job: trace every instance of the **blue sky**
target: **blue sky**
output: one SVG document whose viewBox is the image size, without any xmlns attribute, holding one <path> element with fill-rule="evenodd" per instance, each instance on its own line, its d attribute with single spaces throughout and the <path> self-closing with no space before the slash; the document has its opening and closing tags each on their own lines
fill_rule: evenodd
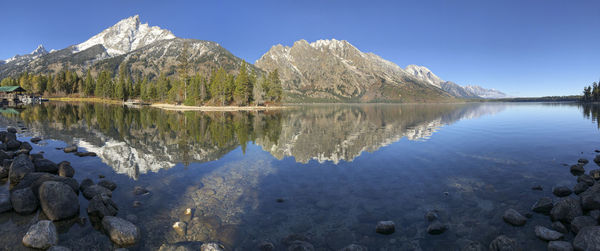
<svg viewBox="0 0 600 251">
<path fill-rule="evenodd" d="M 453 81 L 462 85 L 473 84 L 501 90 L 513 96 L 535 96 L 579 94 L 583 86 L 600 79 L 600 1 L 557 1 L 553 0 L 527 1 L 447 1 L 352 1 L 348 0 L 292 1 L 287 0 L 271 1 L 138 1 L 130 0 L 108 1 L 20 1 L 2 1 L 0 11 L 2 22 L 0 29 L 0 59 L 31 52 L 40 43 L 48 49 L 59 49 L 82 42 L 124 18 L 138 14 L 143 22 L 171 30 L 176 36 L 215 41 L 246 61 L 254 62 L 274 44 L 292 45 L 294 41 L 301 39 L 310 41 L 332 38 L 348 41 L 364 52 L 372 52 L 403 67 L 409 64 L 425 65 L 443 79 Z"/>
</svg>

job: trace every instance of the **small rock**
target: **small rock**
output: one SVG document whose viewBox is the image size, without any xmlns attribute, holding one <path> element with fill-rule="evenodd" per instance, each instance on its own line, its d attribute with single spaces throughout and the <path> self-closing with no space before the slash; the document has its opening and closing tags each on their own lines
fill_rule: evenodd
<svg viewBox="0 0 600 251">
<path fill-rule="evenodd" d="M 525 225 L 526 221 L 527 221 L 526 217 L 525 217 L 515 210 L 513 209 L 509 209 L 507 210 L 506 210 L 503 216 L 504 221 L 514 226 L 521 226 Z"/>
<path fill-rule="evenodd" d="M 36 211 L 40 202 L 38 200 L 32 191 L 30 187 L 21 189 L 12 191 L 10 197 L 13 208 L 17 213 L 22 214 L 30 214 Z"/>
<path fill-rule="evenodd" d="M 571 222 L 575 217 L 583 215 L 581 204 L 579 200 L 571 197 L 566 197 L 559 200 L 553 207 L 550 213 L 552 221 Z"/>
<path fill-rule="evenodd" d="M 75 171 L 71 165 L 70 162 L 66 161 L 63 161 L 58 164 L 58 172 L 59 176 L 66 177 L 73 177 L 75 172 Z"/>
<path fill-rule="evenodd" d="M 88 215 L 101 219 L 107 216 L 114 216 L 118 213 L 118 208 L 116 204 L 108 195 L 104 194 L 98 194 L 91 199 L 89 205 L 87 209 Z"/>
<path fill-rule="evenodd" d="M 283 203 L 284 201 L 284 199 L 282 198 L 277 198 L 276 201 L 278 203 Z"/>
<path fill-rule="evenodd" d="M 448 229 L 448 225 L 443 223 L 442 222 L 438 220 L 434 220 L 434 221 L 430 223 L 427 229 L 427 231 L 429 234 L 436 235 L 441 234 L 447 230 Z"/>
<path fill-rule="evenodd" d="M 77 146 L 73 146 L 75 145 L 72 146 L 68 146 L 63 149 L 64 152 L 67 153 L 77 152 Z"/>
<path fill-rule="evenodd" d="M 539 213 L 548 214 L 549 214 L 553 207 L 553 202 L 551 198 L 549 197 L 543 197 L 539 199 L 538 200 L 532 207 L 532 211 Z"/>
<path fill-rule="evenodd" d="M 530 189 L 535 190 L 542 191 L 543 189 L 544 188 L 540 185 L 536 185 L 534 186 Z"/>
<path fill-rule="evenodd" d="M 490 251 L 503 251 L 520 250 L 520 248 L 516 241 L 504 235 L 501 235 L 497 237 L 490 243 L 489 248 Z"/>
<path fill-rule="evenodd" d="M 172 227 L 179 235 L 184 236 L 186 235 L 187 228 L 187 224 L 184 222 L 175 222 Z"/>
<path fill-rule="evenodd" d="M 184 213 L 184 214 L 188 216 L 192 215 L 193 211 L 191 208 L 187 208 Z"/>
<path fill-rule="evenodd" d="M 30 227 L 25 235 L 22 240 L 22 243 L 27 247 L 41 249 L 47 249 L 52 246 L 58 244 L 58 236 L 57 229 L 51 221 L 46 220 L 42 220 L 31 226 Z"/>
<path fill-rule="evenodd" d="M 80 185 L 80 189 L 81 191 L 86 190 L 84 189 L 90 186 L 95 184 L 94 183 L 91 179 L 87 178 L 83 180 Z"/>
<path fill-rule="evenodd" d="M 551 228 L 559 232 L 564 234 L 568 233 L 568 231 L 566 227 L 559 221 L 555 221 L 554 223 L 553 221 Z"/>
<path fill-rule="evenodd" d="M 573 247 L 571 243 L 570 242 L 562 241 L 550 241 L 548 244 L 548 251 L 573 251 Z"/>
<path fill-rule="evenodd" d="M 35 144 L 36 144 L 42 140 L 42 139 L 38 137 L 34 137 L 30 139 L 31 142 Z"/>
<path fill-rule="evenodd" d="M 574 193 L 578 195 L 579 194 L 584 192 L 590 187 L 584 182 L 580 182 L 576 184 L 573 189 Z"/>
<path fill-rule="evenodd" d="M 595 182 L 593 178 L 590 176 L 586 174 L 584 174 L 579 176 L 578 176 L 577 180 L 578 184 L 579 182 L 583 182 L 587 184 L 589 186 L 593 186 Z"/>
<path fill-rule="evenodd" d="M 143 204 L 139 201 L 134 201 L 133 203 L 133 207 L 138 207 L 142 205 Z"/>
<path fill-rule="evenodd" d="M 114 191 L 115 190 L 117 186 L 116 183 L 113 182 L 108 180 L 102 180 L 98 182 L 98 185 L 102 186 L 112 191 Z"/>
<path fill-rule="evenodd" d="M 126 246 L 135 244 L 139 240 L 140 236 L 138 227 L 132 223 L 124 219 L 118 217 L 110 216 L 105 216 L 102 220 L 102 224 L 103 228 L 107 233 L 110 237 L 111 241 L 118 245 Z"/>
<path fill-rule="evenodd" d="M 288 251 L 313 251 L 315 250 L 313 245 L 312 244 L 305 241 L 296 240 L 295 242 L 294 240 L 288 248 Z M 202 251 L 204 251 L 203 249 Z"/>
<path fill-rule="evenodd" d="M 49 219 L 54 221 L 72 218 L 79 213 L 79 204 L 78 197 L 70 186 L 63 183 L 54 181 L 45 181 L 39 188 L 39 198 L 41 207 L 43 211 Z"/>
<path fill-rule="evenodd" d="M 593 179 L 598 180 L 600 179 L 600 169 L 594 169 L 596 170 L 591 170 L 589 173 L 589 174 Z"/>
<path fill-rule="evenodd" d="M 585 227 L 579 230 L 573 241 L 573 245 L 575 250 L 600 250 L 600 226 L 588 226 L 590 227 Z"/>
<path fill-rule="evenodd" d="M 555 196 L 559 197 L 563 197 L 568 196 L 572 193 L 571 189 L 565 186 L 555 186 L 554 188 L 553 186 L 552 192 Z"/>
<path fill-rule="evenodd" d="M 105 178 L 105 175 L 104 175 L 101 174 L 97 176 L 101 179 Z"/>
<path fill-rule="evenodd" d="M 356 244 L 351 244 L 339 250 L 340 251 L 366 251 L 368 250 L 367 247 Z"/>
<path fill-rule="evenodd" d="M 74 154 L 80 157 L 86 157 L 90 156 L 94 157 L 98 155 L 94 152 L 77 152 Z"/>
<path fill-rule="evenodd" d="M 546 241 L 553 241 L 561 239 L 563 236 L 564 235 L 558 232 L 547 228 L 542 226 L 536 226 L 535 229 L 535 235 L 539 238 Z"/>
<path fill-rule="evenodd" d="M 377 224 L 376 228 L 376 232 L 382 234 L 391 234 L 395 232 L 395 225 L 393 221 L 379 221 Z"/>
<path fill-rule="evenodd" d="M 570 168 L 570 172 L 575 175 L 581 175 L 585 173 L 585 170 L 582 164 L 578 164 L 576 165 L 572 165 Z"/>
<path fill-rule="evenodd" d="M 112 197 L 112 191 L 102 186 L 96 185 L 91 185 L 89 186 L 83 190 L 83 194 L 85 198 L 89 200 L 93 198 L 94 196 L 98 195 L 105 194 L 110 197 Z"/>
<path fill-rule="evenodd" d="M 588 160 L 584 158 L 580 158 L 579 160 L 578 158 L 578 163 L 580 163 L 584 165 L 590 162 Z"/>
<path fill-rule="evenodd" d="M 135 188 L 134 186 L 134 194 L 137 195 L 142 195 L 147 194 L 150 192 L 145 188 L 140 186 L 136 186 Z"/>
<path fill-rule="evenodd" d="M 590 216 L 577 216 L 579 217 L 575 217 L 571 223 L 571 231 L 575 233 L 578 233 L 582 228 L 590 226 L 596 226 L 598 221 L 594 219 Z"/>
<path fill-rule="evenodd" d="M 430 222 L 431 222 L 439 218 L 438 211 L 436 210 L 431 210 L 426 213 L 425 218 Z"/>
</svg>

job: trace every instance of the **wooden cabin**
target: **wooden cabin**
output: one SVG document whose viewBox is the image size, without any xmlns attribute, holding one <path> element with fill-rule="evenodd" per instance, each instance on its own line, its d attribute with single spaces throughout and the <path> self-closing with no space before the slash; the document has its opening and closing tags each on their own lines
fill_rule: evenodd
<svg viewBox="0 0 600 251">
<path fill-rule="evenodd" d="M 2 104 L 5 105 L 11 105 L 21 103 L 21 99 L 20 96 L 24 94 L 26 90 L 19 86 L 0 86 L 0 99 Z"/>
</svg>

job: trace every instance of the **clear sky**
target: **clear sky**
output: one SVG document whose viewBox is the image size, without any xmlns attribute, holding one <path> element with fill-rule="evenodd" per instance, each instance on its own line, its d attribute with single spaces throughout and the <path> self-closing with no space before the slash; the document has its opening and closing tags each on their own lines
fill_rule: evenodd
<svg viewBox="0 0 600 251">
<path fill-rule="evenodd" d="M 40 43 L 48 49 L 61 49 L 84 41 L 124 18 L 138 14 L 143 22 L 171 30 L 178 37 L 216 41 L 236 55 L 252 63 L 276 44 L 291 45 L 300 38 L 310 41 L 333 38 L 348 41 L 364 52 L 372 52 L 403 67 L 410 64 L 424 65 L 444 80 L 450 80 L 463 85 L 474 84 L 503 91 L 512 96 L 537 96 L 579 94 L 583 86 L 600 79 L 600 1 L 562 1 L 550 0 L 528 1 L 523 0 L 473 1 L 377 1 L 325 0 L 306 1 L 288 0 L 266 1 L 159 1 L 137 0 L 94 1 L 39 1 L 21 0 L 0 2 L 0 59 L 31 52 Z"/>
</svg>

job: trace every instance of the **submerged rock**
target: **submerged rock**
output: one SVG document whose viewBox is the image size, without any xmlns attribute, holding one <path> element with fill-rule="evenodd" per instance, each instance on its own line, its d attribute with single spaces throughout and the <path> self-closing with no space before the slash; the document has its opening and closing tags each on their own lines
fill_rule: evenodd
<svg viewBox="0 0 600 251">
<path fill-rule="evenodd" d="M 107 233 L 110 237 L 111 241 L 118 245 L 126 246 L 135 244 L 139 240 L 140 236 L 138 227 L 132 223 L 124 219 L 118 217 L 110 216 L 105 216 L 102 220 L 102 224 L 103 228 Z"/>
<path fill-rule="evenodd" d="M 94 196 L 98 195 L 105 194 L 110 197 L 112 197 L 112 191 L 102 186 L 96 185 L 91 185 L 89 186 L 83 190 L 83 194 L 85 198 L 89 200 L 93 198 Z"/>
<path fill-rule="evenodd" d="M 599 222 L 590 216 L 577 216 L 579 217 L 575 217 L 571 223 L 571 231 L 575 233 L 578 233 L 582 228 L 590 226 L 595 226 Z"/>
<path fill-rule="evenodd" d="M 489 248 L 490 251 L 505 251 L 520 250 L 520 248 L 516 241 L 504 235 L 501 235 L 497 237 L 490 243 Z"/>
<path fill-rule="evenodd" d="M 69 219 L 75 216 L 79 213 L 79 202 L 77 196 L 71 187 L 63 183 L 54 181 L 46 181 L 39 187 L 39 199 L 43 211 L 49 219 L 54 221 L 57 220 Z"/>
<path fill-rule="evenodd" d="M 559 197 L 563 197 L 568 196 L 572 193 L 571 189 L 565 186 L 555 186 L 554 188 L 553 186 L 552 192 L 555 196 Z"/>
<path fill-rule="evenodd" d="M 393 221 L 379 221 L 377 224 L 376 228 L 376 232 L 382 234 L 391 234 L 395 232 L 395 225 Z"/>
<path fill-rule="evenodd" d="M 576 250 L 586 250 L 584 251 L 600 250 L 600 226 L 592 226 L 588 227 L 585 227 L 579 230 L 573 241 L 573 245 Z"/>
<path fill-rule="evenodd" d="M 548 251 L 573 251 L 573 247 L 571 243 L 570 242 L 562 241 L 550 241 L 547 247 Z"/>
<path fill-rule="evenodd" d="M 428 233 L 434 235 L 441 234 L 447 230 L 448 229 L 448 225 L 443 223 L 439 220 L 435 220 L 431 222 L 428 227 L 427 230 Z"/>
<path fill-rule="evenodd" d="M 146 188 L 139 186 L 135 186 L 133 191 L 135 195 L 141 195 L 148 194 L 149 192 Z"/>
<path fill-rule="evenodd" d="M 530 189 L 535 190 L 542 191 L 543 189 L 544 188 L 540 185 L 536 185 L 534 186 Z"/>
<path fill-rule="evenodd" d="M 583 212 L 579 200 L 571 197 L 567 197 L 561 199 L 555 204 L 550 213 L 552 221 L 571 222 L 575 217 L 583 215 Z"/>
<path fill-rule="evenodd" d="M 543 197 L 539 199 L 538 199 L 534 205 L 532 207 L 532 211 L 539 213 L 548 214 L 549 214 L 553 207 L 553 202 L 551 198 L 549 197 Z"/>
<path fill-rule="evenodd" d="M 535 229 L 535 235 L 539 238 L 546 241 L 553 241 L 561 239 L 563 236 L 564 235 L 558 232 L 547 228 L 542 226 L 536 226 Z"/>
<path fill-rule="evenodd" d="M 507 209 L 504 214 L 503 216 L 503 220 L 508 223 L 514 226 L 522 226 L 526 224 L 527 218 L 520 214 L 520 213 L 513 209 Z"/>
<path fill-rule="evenodd" d="M 100 194 L 95 196 L 91 199 L 88 207 L 87 212 L 90 217 L 98 217 L 96 218 L 101 219 L 107 216 L 115 216 L 118 212 L 118 208 L 116 204 L 108 195 L 104 194 Z"/>
<path fill-rule="evenodd" d="M 42 220 L 31 226 L 30 227 L 25 235 L 22 240 L 23 245 L 27 247 L 39 249 L 47 249 L 52 246 L 58 244 L 58 234 L 56 228 L 52 222 L 47 220 Z"/>
<path fill-rule="evenodd" d="M 21 189 L 12 191 L 10 197 L 13 208 L 17 213 L 22 214 L 30 214 L 36 211 L 40 202 L 38 200 L 32 191 L 30 187 Z"/>
</svg>

